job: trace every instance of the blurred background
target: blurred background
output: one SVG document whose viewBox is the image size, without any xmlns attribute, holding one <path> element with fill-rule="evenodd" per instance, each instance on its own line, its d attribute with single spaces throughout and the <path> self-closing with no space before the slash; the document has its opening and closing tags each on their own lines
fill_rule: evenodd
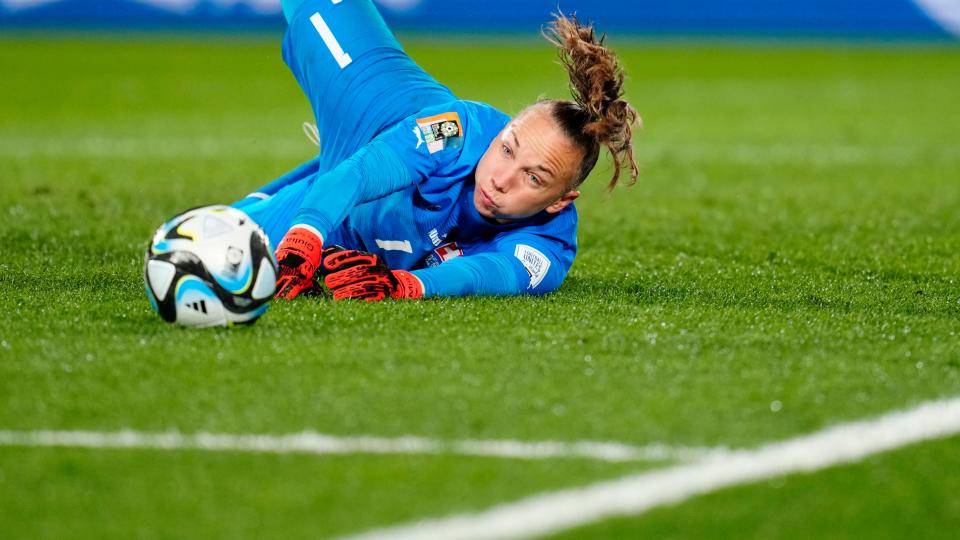
<svg viewBox="0 0 960 540">
<path fill-rule="evenodd" d="M 583 18 L 595 21 L 601 28 L 654 36 L 743 36 L 901 39 L 943 40 L 960 35 L 960 0 L 676 0 L 668 2 L 656 0 L 578 2 L 547 0 L 488 0 L 483 2 L 459 0 L 377 0 L 384 14 L 395 29 L 413 29 L 433 32 L 488 31 L 528 31 L 542 23 L 546 14 L 559 8 L 568 11 L 577 11 Z M 214 28 L 247 27 L 279 27 L 282 23 L 279 0 L 0 0 L 0 23 L 4 27 L 181 27 Z"/>
</svg>

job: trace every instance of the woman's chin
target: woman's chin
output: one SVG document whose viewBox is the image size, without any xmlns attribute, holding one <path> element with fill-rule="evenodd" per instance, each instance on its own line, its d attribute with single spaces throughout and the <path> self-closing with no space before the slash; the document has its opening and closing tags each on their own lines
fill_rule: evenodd
<svg viewBox="0 0 960 540">
<path fill-rule="evenodd" d="M 480 215 L 486 218 L 495 218 L 496 216 L 492 209 L 483 203 L 483 201 L 475 197 L 473 202 L 475 208 Z"/>
</svg>

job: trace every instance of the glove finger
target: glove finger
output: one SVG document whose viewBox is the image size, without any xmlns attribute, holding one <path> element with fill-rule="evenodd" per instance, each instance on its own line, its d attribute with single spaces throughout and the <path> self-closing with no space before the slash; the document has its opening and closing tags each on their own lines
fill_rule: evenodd
<svg viewBox="0 0 960 540">
<path fill-rule="evenodd" d="M 292 299 L 303 294 L 309 290 L 311 285 L 311 282 L 307 280 L 302 280 L 292 284 L 288 290 L 285 299 Z"/>
<path fill-rule="evenodd" d="M 374 266 L 377 262 L 377 256 L 373 254 L 362 252 L 355 250 L 345 250 L 333 253 L 323 259 L 323 265 L 328 271 L 335 272 L 347 268 L 357 266 Z"/>
<path fill-rule="evenodd" d="M 291 295 L 294 283 L 294 276 L 287 276 L 279 280 L 277 284 L 277 291 L 274 298 L 279 299 L 291 299 L 295 297 L 295 294 Z"/>
<path fill-rule="evenodd" d="M 351 285 L 334 290 L 333 296 L 335 300 L 345 300 L 352 299 L 356 300 L 375 301 L 383 300 L 389 297 L 389 291 L 385 286 L 369 285 Z"/>
<path fill-rule="evenodd" d="M 325 258 L 330 255 L 336 252 L 346 251 L 346 249 L 341 246 L 337 245 L 333 245 L 328 247 L 324 248 L 321 254 L 323 258 Z"/>
<path fill-rule="evenodd" d="M 329 288 L 334 289 L 356 283 L 381 282 L 387 283 L 388 281 L 384 273 L 375 267 L 363 266 L 357 266 L 338 271 L 330 274 L 324 277 L 324 284 Z"/>
<path fill-rule="evenodd" d="M 273 298 L 290 300 L 312 287 L 312 279 L 304 276 L 295 268 L 282 267 L 281 271 L 276 283 L 276 292 Z"/>
<path fill-rule="evenodd" d="M 390 297 L 383 292 L 369 291 L 363 291 L 365 292 L 360 292 L 350 295 L 343 294 L 338 297 L 335 294 L 334 301 L 340 301 L 349 300 L 370 302 L 377 301 L 381 301 Z"/>
</svg>

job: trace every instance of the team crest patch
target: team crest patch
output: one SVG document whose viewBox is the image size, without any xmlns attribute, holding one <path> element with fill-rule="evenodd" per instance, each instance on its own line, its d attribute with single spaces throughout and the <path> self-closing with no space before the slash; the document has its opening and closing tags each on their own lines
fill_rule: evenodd
<svg viewBox="0 0 960 540">
<path fill-rule="evenodd" d="M 448 112 L 430 117 L 416 119 L 417 127 L 414 132 L 418 139 L 417 148 L 425 144 L 430 154 L 446 149 L 460 147 L 462 143 L 462 124 L 457 112 Z"/>
</svg>

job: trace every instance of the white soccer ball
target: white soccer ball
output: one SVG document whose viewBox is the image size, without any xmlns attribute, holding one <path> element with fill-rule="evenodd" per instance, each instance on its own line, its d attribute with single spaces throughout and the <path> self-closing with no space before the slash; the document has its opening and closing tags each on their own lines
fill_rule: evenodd
<svg viewBox="0 0 960 540">
<path fill-rule="evenodd" d="M 147 293 L 153 308 L 165 321 L 194 327 L 228 326 L 252 323 L 265 312 L 274 293 L 277 273 L 277 263 L 267 237 L 261 228 L 242 211 L 226 206 L 207 206 L 186 211 L 163 224 L 155 233 L 146 253 L 144 274 Z"/>
</svg>

